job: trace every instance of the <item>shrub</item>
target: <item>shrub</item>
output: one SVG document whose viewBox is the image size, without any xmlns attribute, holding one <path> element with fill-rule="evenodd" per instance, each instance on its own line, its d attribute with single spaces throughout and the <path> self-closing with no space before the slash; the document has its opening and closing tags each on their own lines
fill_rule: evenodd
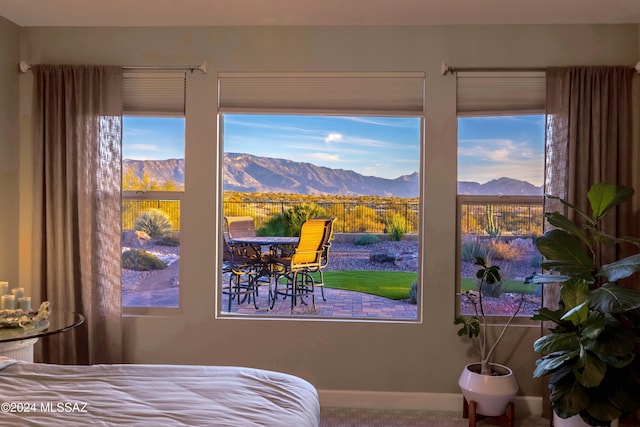
<svg viewBox="0 0 640 427">
<path fill-rule="evenodd" d="M 390 232 L 390 240 L 399 241 L 403 238 L 406 233 L 406 223 L 405 218 L 401 215 L 395 212 L 388 214 L 385 222 L 385 226 L 389 234 Z"/>
<path fill-rule="evenodd" d="M 488 261 L 490 260 L 492 253 L 491 249 L 486 245 L 482 242 L 474 239 L 475 240 L 469 240 L 461 244 L 461 258 L 463 261 L 474 262 L 479 257 L 480 257 Z"/>
<path fill-rule="evenodd" d="M 489 248 L 491 252 L 493 259 L 508 260 L 517 260 L 521 258 L 524 254 L 524 249 L 520 246 L 512 245 L 507 242 L 502 241 L 498 240 L 494 240 L 489 244 Z"/>
<path fill-rule="evenodd" d="M 378 243 L 382 240 L 376 235 L 370 234 L 365 234 L 355 239 L 354 244 L 355 245 L 366 245 Z"/>
<path fill-rule="evenodd" d="M 280 213 L 270 217 L 263 225 L 256 229 L 256 234 L 259 236 L 286 236 L 286 221 L 284 213 Z"/>
<path fill-rule="evenodd" d="M 156 209 L 152 209 L 143 213 L 137 218 L 134 226 L 135 230 L 144 232 L 154 239 L 162 238 L 168 236 L 172 231 L 172 226 L 166 214 L 160 210 Z"/>
<path fill-rule="evenodd" d="M 326 210 L 314 203 L 301 203 L 294 206 L 285 212 L 285 218 L 286 236 L 300 236 L 302 225 L 305 221 L 311 218 L 321 218 L 327 216 Z"/>
<path fill-rule="evenodd" d="M 484 283 L 482 288 L 482 292 L 484 297 L 489 297 L 498 298 L 503 292 L 502 281 L 497 281 L 495 282 L 490 284 L 488 283 Z"/>
<path fill-rule="evenodd" d="M 178 236 L 176 235 L 170 235 L 165 237 L 164 237 L 157 241 L 156 243 L 159 245 L 165 246 L 176 247 L 180 245 L 180 241 Z"/>
<path fill-rule="evenodd" d="M 139 271 L 147 271 L 167 268 L 167 264 L 154 255 L 142 249 L 131 249 L 122 253 L 122 267 L 128 269 Z"/>
<path fill-rule="evenodd" d="M 413 304 L 417 304 L 418 298 L 418 282 L 414 281 L 411 285 L 409 293 L 409 303 Z"/>
<path fill-rule="evenodd" d="M 271 217 L 260 227 L 256 230 L 256 234 L 262 236 L 300 236 L 302 224 L 307 220 L 311 218 L 320 218 L 327 217 L 327 210 L 314 203 L 302 203 L 293 206 L 285 212 L 276 214 Z"/>
</svg>

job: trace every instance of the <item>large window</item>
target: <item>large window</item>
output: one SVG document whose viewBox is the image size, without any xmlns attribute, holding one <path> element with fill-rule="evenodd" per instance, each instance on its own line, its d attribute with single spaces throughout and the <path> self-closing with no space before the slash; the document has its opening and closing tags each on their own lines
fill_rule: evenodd
<svg viewBox="0 0 640 427">
<path fill-rule="evenodd" d="M 310 218 L 333 218 L 333 235 L 322 280 L 315 272 L 312 279 L 325 285 L 315 290 L 315 306 L 309 296 L 291 308 L 290 301 L 279 296 L 271 307 L 269 289 L 274 289 L 276 279 L 286 286 L 286 277 L 268 276 L 274 269 L 269 257 L 275 249 L 267 244 L 258 245 L 263 265 L 242 279 L 246 287 L 251 279 L 257 288 L 255 304 L 244 294 L 230 298 L 229 284 L 237 273 L 224 262 L 218 292 L 218 313 L 227 316 L 289 316 L 336 319 L 417 320 L 419 316 L 419 253 L 420 214 L 419 207 L 424 75 L 420 73 L 388 73 L 220 74 L 220 122 L 224 159 L 223 164 L 224 216 L 250 217 L 257 236 L 299 236 L 301 223 Z"/>
<path fill-rule="evenodd" d="M 181 204 L 185 186 L 184 180 L 185 122 L 184 114 L 185 82 L 185 73 L 127 73 L 124 79 L 124 103 L 122 165 L 122 304 L 130 313 L 147 308 L 175 308 L 179 306 Z"/>
<path fill-rule="evenodd" d="M 420 118 L 353 116 L 226 114 L 222 117 L 224 140 L 224 216 L 251 216 L 258 236 L 298 236 L 300 223 L 309 218 L 333 218 L 333 240 L 329 249 L 327 266 L 323 269 L 324 289 L 316 288 L 315 307 L 309 297 L 298 303 L 292 312 L 289 299 L 277 298 L 272 308 L 269 304 L 269 288 L 275 288 L 275 280 L 286 281 L 286 277 L 269 277 L 270 266 L 254 269 L 253 275 L 263 275 L 264 282 L 257 281 L 257 303 L 230 301 L 224 286 L 237 278 L 232 271 L 224 270 L 222 279 L 221 308 L 223 313 L 262 315 L 300 315 L 334 318 L 363 318 L 417 320 L 418 252 L 419 224 Z M 263 257 L 273 249 L 264 244 L 260 248 Z"/>
<path fill-rule="evenodd" d="M 518 316 L 529 317 L 541 306 L 541 288 L 523 283 L 527 277 L 540 270 L 541 259 L 533 243 L 534 239 L 542 233 L 543 212 L 544 132 L 544 75 L 540 73 L 458 73 L 458 210 L 459 258 L 458 293 L 460 297 L 458 309 L 463 314 L 473 314 L 474 309 L 470 299 L 464 295 L 468 292 L 478 293 L 476 256 L 482 257 L 491 265 L 500 266 L 501 282 L 483 287 L 483 303 L 486 315 L 509 316 L 521 305 Z"/>
</svg>

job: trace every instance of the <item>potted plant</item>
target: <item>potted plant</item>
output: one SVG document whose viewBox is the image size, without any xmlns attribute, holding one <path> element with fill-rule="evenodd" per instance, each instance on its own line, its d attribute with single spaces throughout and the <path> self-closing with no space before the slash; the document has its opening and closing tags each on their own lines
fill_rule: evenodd
<svg viewBox="0 0 640 427">
<path fill-rule="evenodd" d="M 503 337 L 508 327 L 519 311 L 523 302 L 522 298 L 514 313 L 510 317 L 493 343 L 489 342 L 487 330 L 488 324 L 483 303 L 484 287 L 499 283 L 501 279 L 498 266 L 489 266 L 482 257 L 477 257 L 475 263 L 479 268 L 476 273 L 476 277 L 479 283 L 477 292 L 467 291 L 460 295 L 472 304 L 475 314 L 471 316 L 458 315 L 455 319 L 455 324 L 462 325 L 458 332 L 458 336 L 466 336 L 471 340 L 474 348 L 480 357 L 480 361 L 475 363 L 467 364 L 464 368 L 458 382 L 465 399 L 463 415 L 468 416 L 468 404 L 472 405 L 472 415 L 479 414 L 487 416 L 500 416 L 506 413 L 513 424 L 513 406 L 509 405 L 514 399 L 519 387 L 516 379 L 511 369 L 506 366 L 489 362 L 498 344 Z M 470 419 L 470 425 L 475 425 Z M 512 410 L 507 411 L 508 407 Z"/>
<path fill-rule="evenodd" d="M 554 197 L 584 220 L 584 227 L 558 212 L 545 213 L 546 220 L 554 227 L 535 240 L 535 244 L 544 259 L 542 266 L 546 273 L 533 276 L 532 281 L 540 284 L 560 282 L 560 310 L 540 309 L 533 319 L 555 323 L 550 333 L 536 340 L 533 346 L 535 351 L 544 355 L 536 362 L 534 377 L 549 376 L 550 399 L 558 426 L 565 419 L 573 419 L 578 416 L 588 425 L 606 425 L 640 407 L 640 359 L 639 355 L 640 335 L 640 291 L 619 286 L 615 282 L 629 277 L 640 270 L 640 253 L 602 265 L 599 260 L 604 245 L 640 244 L 640 239 L 611 236 L 602 229 L 602 218 L 616 206 L 630 198 L 635 191 L 628 187 L 600 183 L 591 187 L 588 193 L 591 214 L 584 212 L 564 200 Z"/>
</svg>

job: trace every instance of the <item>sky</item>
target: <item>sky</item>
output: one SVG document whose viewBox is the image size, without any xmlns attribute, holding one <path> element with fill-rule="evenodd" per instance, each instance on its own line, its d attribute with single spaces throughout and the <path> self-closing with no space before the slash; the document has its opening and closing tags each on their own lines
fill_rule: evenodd
<svg viewBox="0 0 640 427">
<path fill-rule="evenodd" d="M 545 119 L 544 115 L 530 115 L 527 116 L 479 117 L 458 119 L 458 180 L 484 183 L 492 179 L 507 177 L 522 180 L 540 187 L 543 183 L 544 159 L 544 133 Z"/>
<path fill-rule="evenodd" d="M 420 147 L 420 122 L 419 118 L 259 115 L 226 114 L 223 119 L 224 151 L 305 162 L 336 169 L 352 170 L 366 176 L 375 176 L 392 179 L 419 171 Z M 485 182 L 505 176 L 530 182 L 535 185 L 542 185 L 544 158 L 544 116 L 521 116 L 517 117 L 496 117 L 460 118 L 458 126 L 459 145 L 458 176 L 461 181 Z M 123 129 L 123 159 L 158 160 L 184 157 L 184 118 L 159 118 L 125 117 Z"/>
</svg>

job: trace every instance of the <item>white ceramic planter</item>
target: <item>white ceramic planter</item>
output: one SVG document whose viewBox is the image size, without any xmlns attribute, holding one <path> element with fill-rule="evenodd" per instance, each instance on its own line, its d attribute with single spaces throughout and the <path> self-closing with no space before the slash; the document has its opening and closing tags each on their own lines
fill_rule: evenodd
<svg viewBox="0 0 640 427">
<path fill-rule="evenodd" d="M 465 366 L 459 379 L 458 383 L 463 394 L 467 402 L 474 401 L 477 405 L 477 413 L 486 416 L 499 416 L 504 414 L 508 403 L 514 400 L 519 387 L 516 379 L 511 369 L 505 366 L 497 364 L 490 364 L 493 369 L 501 375 L 481 375 L 473 370 L 480 371 L 480 363 L 473 363 Z"/>
<path fill-rule="evenodd" d="M 577 415 L 564 419 L 560 417 L 554 412 L 553 415 L 553 427 L 592 427 L 584 421 L 582 419 L 579 415 Z M 618 427 L 618 420 L 611 421 L 611 427 Z"/>
</svg>

